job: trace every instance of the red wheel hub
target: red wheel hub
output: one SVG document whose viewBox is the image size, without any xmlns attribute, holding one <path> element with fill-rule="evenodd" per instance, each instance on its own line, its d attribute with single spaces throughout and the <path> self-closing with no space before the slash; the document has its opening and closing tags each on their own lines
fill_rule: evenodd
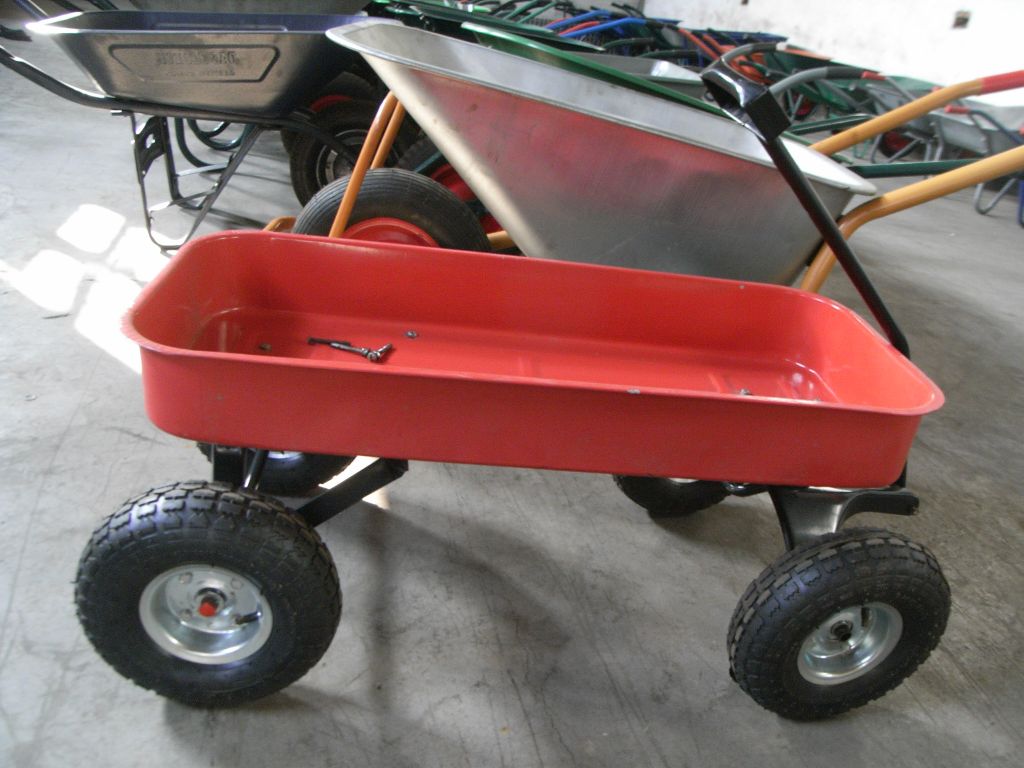
<svg viewBox="0 0 1024 768">
<path fill-rule="evenodd" d="M 423 229 L 415 225 L 397 218 L 381 217 L 376 217 L 359 222 L 348 227 L 343 234 L 343 237 L 350 239 L 386 242 L 434 247 L 438 246 L 437 242 Z"/>
<path fill-rule="evenodd" d="M 328 94 L 317 99 L 308 106 L 309 110 L 315 113 L 319 112 L 334 104 L 347 102 L 353 100 L 349 96 L 338 94 Z"/>
<path fill-rule="evenodd" d="M 430 178 L 440 183 L 447 188 L 461 200 L 468 203 L 474 202 L 478 199 L 475 194 L 454 168 L 446 162 L 430 174 Z M 481 225 L 486 233 L 491 233 L 504 229 L 494 218 L 491 214 L 487 213 L 480 218 Z"/>
</svg>

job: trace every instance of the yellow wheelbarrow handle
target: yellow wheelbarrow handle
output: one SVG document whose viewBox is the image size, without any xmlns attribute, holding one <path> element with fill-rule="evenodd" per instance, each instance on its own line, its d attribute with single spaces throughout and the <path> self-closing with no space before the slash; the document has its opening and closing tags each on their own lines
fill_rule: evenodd
<svg viewBox="0 0 1024 768">
<path fill-rule="evenodd" d="M 1007 90 L 1024 86 L 1024 70 L 1012 72 L 978 79 L 944 87 L 866 122 L 811 145 L 812 148 L 826 155 L 832 155 L 886 132 L 961 98 Z"/>
<path fill-rule="evenodd" d="M 922 181 L 902 187 L 863 204 L 843 216 L 838 223 L 844 238 L 848 238 L 863 224 L 876 219 L 990 180 L 1004 176 L 1024 169 L 1024 146 L 1020 146 Z M 818 292 L 835 263 L 835 257 L 828 245 L 822 245 L 800 283 L 801 289 Z"/>
</svg>

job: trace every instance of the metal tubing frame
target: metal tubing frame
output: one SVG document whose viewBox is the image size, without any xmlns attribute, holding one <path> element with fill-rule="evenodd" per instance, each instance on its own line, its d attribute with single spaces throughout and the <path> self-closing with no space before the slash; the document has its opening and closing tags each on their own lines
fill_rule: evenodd
<svg viewBox="0 0 1024 768">
<path fill-rule="evenodd" d="M 408 462 L 403 460 L 380 458 L 331 489 L 317 496 L 295 510 L 300 515 L 312 526 L 318 526 L 357 503 L 370 494 L 401 478 L 408 470 Z"/>
<path fill-rule="evenodd" d="M 324 491 L 294 509 L 312 526 L 320 525 L 357 503 L 367 496 L 400 478 L 409 470 L 408 461 L 393 459 L 376 459 L 369 465 L 329 490 Z M 263 449 L 239 449 L 211 444 L 206 451 L 211 462 L 213 481 L 226 483 L 244 490 L 257 491 L 269 452 Z"/>
<path fill-rule="evenodd" d="M 368 132 L 349 178 L 346 188 L 328 234 L 332 238 L 341 238 L 347 228 L 360 190 L 368 171 L 378 169 L 384 165 L 405 117 L 405 109 L 392 92 L 388 92 L 381 104 Z M 499 250 L 515 247 L 515 243 L 505 230 L 487 234 L 492 249 Z"/>
<path fill-rule="evenodd" d="M 1024 168 L 1024 145 L 922 181 L 902 187 L 863 204 L 842 217 L 838 223 L 838 229 L 842 239 L 848 238 L 865 223 L 947 195 L 953 192 L 1020 171 Z M 812 261 L 801 282 L 800 288 L 813 292 L 819 291 L 836 261 L 836 253 L 827 239 Z"/>
<path fill-rule="evenodd" d="M 811 145 L 812 148 L 826 155 L 832 155 L 887 132 L 960 98 L 982 93 L 983 81 L 979 79 L 945 87 L 912 101 L 871 120 Z"/>
<path fill-rule="evenodd" d="M 150 240 L 163 250 L 173 251 L 180 247 L 191 238 L 208 214 L 215 211 L 214 204 L 262 133 L 262 126 L 254 126 L 252 130 L 247 132 L 241 145 L 230 157 L 228 163 L 209 166 L 206 170 L 218 173 L 216 183 L 206 191 L 187 196 L 181 194 L 178 182 L 184 174 L 178 172 L 174 162 L 172 141 L 166 117 L 151 116 L 139 130 L 134 112 L 126 112 L 131 121 L 133 153 L 147 231 Z M 191 227 L 179 241 L 161 242 L 153 233 L 154 213 L 171 207 L 178 207 L 195 212 Z M 149 205 L 145 181 L 150 165 L 163 156 L 170 200 L 154 206 Z M 224 212 L 217 212 L 241 224 L 258 226 L 258 222 Z M 200 198 L 202 202 L 196 206 L 190 201 Z M 153 145 L 146 144 L 149 138 L 155 138 Z"/>
<path fill-rule="evenodd" d="M 370 169 L 380 167 L 386 158 L 404 117 L 404 109 L 400 107 L 397 97 L 389 91 L 381 104 L 370 127 L 350 176 L 328 235 L 331 239 L 341 237 L 348 225 L 360 189 L 367 173 Z"/>
</svg>

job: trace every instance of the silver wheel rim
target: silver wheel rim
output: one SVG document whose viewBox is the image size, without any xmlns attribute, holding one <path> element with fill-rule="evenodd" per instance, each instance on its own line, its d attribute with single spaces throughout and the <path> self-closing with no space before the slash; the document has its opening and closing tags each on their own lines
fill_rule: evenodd
<svg viewBox="0 0 1024 768">
<path fill-rule="evenodd" d="M 318 159 L 319 167 L 317 174 L 325 185 L 344 177 L 350 175 L 366 134 L 362 131 L 346 130 L 334 136 L 337 142 L 353 152 L 351 161 L 333 148 L 324 146 Z M 338 168 L 344 162 L 344 167 Z"/>
<path fill-rule="evenodd" d="M 225 568 L 197 564 L 178 567 L 160 574 L 147 585 L 139 601 L 139 612 L 142 625 L 148 635 L 160 648 L 174 656 L 197 664 L 218 665 L 239 661 L 256 653 L 264 644 L 271 633 L 273 617 L 268 601 L 256 585 L 242 575 Z"/>
<path fill-rule="evenodd" d="M 876 667 L 889 656 L 900 640 L 903 626 L 901 614 L 896 608 L 884 603 L 873 602 L 839 611 L 824 621 L 807 636 L 801 647 L 798 659 L 798 668 L 802 677 L 813 684 L 829 686 L 845 683 L 860 677 Z"/>
</svg>

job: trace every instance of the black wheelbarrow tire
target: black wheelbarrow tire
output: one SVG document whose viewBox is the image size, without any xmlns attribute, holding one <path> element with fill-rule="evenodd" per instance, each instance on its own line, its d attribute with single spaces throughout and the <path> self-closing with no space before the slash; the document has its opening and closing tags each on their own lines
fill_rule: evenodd
<svg viewBox="0 0 1024 768">
<path fill-rule="evenodd" d="M 926 660 L 944 632 L 950 609 L 950 589 L 934 556 L 927 549 L 895 533 L 879 529 L 852 529 L 820 537 L 785 554 L 765 569 L 747 589 L 734 612 L 727 638 L 731 676 L 761 706 L 789 719 L 810 720 L 833 716 L 875 700 L 900 684 Z"/>
<path fill-rule="evenodd" d="M 291 183 L 300 204 L 306 205 L 319 190 L 336 180 L 347 176 L 351 173 L 370 126 L 377 112 L 377 105 L 359 100 L 353 100 L 328 106 L 313 116 L 312 124 L 333 137 L 346 149 L 341 155 L 308 134 L 302 132 L 292 141 L 289 156 Z M 418 137 L 419 130 L 407 118 L 396 136 L 386 164 L 393 164 Z"/>
<path fill-rule="evenodd" d="M 278 496 L 302 496 L 341 473 L 352 461 L 354 457 L 350 456 L 296 452 L 292 451 L 270 451 L 265 463 L 258 486 L 260 492 Z M 197 443 L 198 450 L 211 461 L 211 445 L 207 443 Z M 241 451 L 239 447 L 227 447 L 226 450 Z"/>
<path fill-rule="evenodd" d="M 117 671 L 140 686 L 187 705 L 205 707 L 232 706 L 264 697 L 294 682 L 316 664 L 330 644 L 341 616 L 341 593 L 335 566 L 321 539 L 307 522 L 271 497 L 240 491 L 223 483 L 185 482 L 157 488 L 130 500 L 95 531 L 82 556 L 74 586 L 79 620 L 95 649 Z"/>
<path fill-rule="evenodd" d="M 490 251 L 490 244 L 485 233 L 472 209 L 441 184 L 411 171 L 392 168 L 369 171 L 365 177 L 349 221 L 349 227 L 375 219 L 392 219 L 407 223 L 443 248 L 479 251 Z M 292 231 L 299 234 L 328 235 L 339 205 L 349 182 L 346 176 L 321 189 L 303 209 L 297 218 Z"/>
<path fill-rule="evenodd" d="M 334 97 L 338 98 L 331 103 L 344 103 L 355 100 L 372 104 L 375 100 L 380 103 L 375 89 L 367 80 L 351 72 L 342 72 L 327 85 L 318 91 L 310 101 L 306 114 L 311 116 L 318 113 L 328 105 L 320 106 L 323 101 Z M 298 134 L 287 129 L 283 129 L 280 133 L 280 137 L 285 150 L 290 153 Z"/>
<path fill-rule="evenodd" d="M 411 145 L 401 156 L 395 164 L 396 168 L 414 171 L 423 175 L 430 176 L 438 167 L 447 163 L 447 161 L 434 143 L 429 137 L 424 135 Z"/>
<path fill-rule="evenodd" d="M 723 483 L 715 481 L 635 476 L 613 475 L 614 480 L 622 492 L 631 500 L 648 511 L 651 518 L 658 519 L 687 516 L 717 504 L 730 495 Z"/>
</svg>

